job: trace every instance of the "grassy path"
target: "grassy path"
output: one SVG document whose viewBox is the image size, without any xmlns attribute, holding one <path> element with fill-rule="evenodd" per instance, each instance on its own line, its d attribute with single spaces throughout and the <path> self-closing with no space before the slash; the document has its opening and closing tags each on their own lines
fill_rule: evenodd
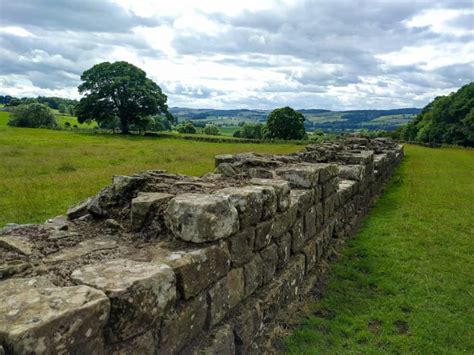
<svg viewBox="0 0 474 355">
<path fill-rule="evenodd" d="M 96 193 L 100 188 L 110 183 L 113 175 L 132 174 L 139 171 L 153 169 L 162 169 L 174 172 L 193 175 L 201 175 L 214 169 L 214 156 L 218 154 L 254 151 L 281 154 L 302 150 L 302 146 L 290 144 L 250 144 L 210 143 L 176 139 L 94 134 L 40 129 L 14 128 L 2 126 L 0 121 L 0 227 L 9 222 L 24 223 L 44 222 L 48 218 L 65 212 L 68 206 Z"/>
<path fill-rule="evenodd" d="M 352 239 L 344 250 L 341 258 L 333 267 L 333 273 L 323 299 L 310 307 L 309 313 L 300 326 L 287 341 L 288 352 L 295 354 L 373 354 L 389 353 L 450 354 L 474 354 L 474 150 L 449 148 L 432 149 L 409 145 L 406 149 L 406 159 L 390 184 L 387 191 L 379 200 L 356 238 Z"/>
</svg>

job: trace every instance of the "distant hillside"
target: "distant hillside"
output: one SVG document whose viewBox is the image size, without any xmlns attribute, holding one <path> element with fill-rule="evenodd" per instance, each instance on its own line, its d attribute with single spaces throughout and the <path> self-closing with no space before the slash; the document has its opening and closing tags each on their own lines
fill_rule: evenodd
<svg viewBox="0 0 474 355">
<path fill-rule="evenodd" d="M 349 131 L 362 129 L 375 130 L 381 129 L 388 130 L 393 130 L 410 122 L 421 110 L 417 108 L 402 108 L 404 109 L 369 110 L 333 111 L 321 109 L 304 109 L 298 110 L 308 119 L 305 123 L 306 129 L 310 131 L 320 129 L 327 131 Z M 220 126 L 228 126 L 237 125 L 242 122 L 265 122 L 270 110 L 260 110 L 238 109 L 226 110 L 204 109 L 194 109 L 173 107 L 169 111 L 177 117 L 179 121 L 193 120 L 192 121 L 213 123 Z"/>
</svg>

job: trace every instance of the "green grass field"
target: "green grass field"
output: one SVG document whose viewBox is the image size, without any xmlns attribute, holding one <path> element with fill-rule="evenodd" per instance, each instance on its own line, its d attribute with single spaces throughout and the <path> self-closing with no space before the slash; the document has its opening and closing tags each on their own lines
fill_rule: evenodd
<svg viewBox="0 0 474 355">
<path fill-rule="evenodd" d="M 407 146 L 405 160 L 398 172 L 393 178 L 386 192 L 378 201 L 358 234 L 344 249 L 341 257 L 332 267 L 332 273 L 322 299 L 309 307 L 307 315 L 302 321 L 301 326 L 286 340 L 289 354 L 474 354 L 474 150 L 452 148 L 432 149 L 415 146 Z"/>
<path fill-rule="evenodd" d="M 148 169 L 162 169 L 184 174 L 201 175 L 214 169 L 213 157 L 218 154 L 254 151 L 273 153 L 288 153 L 302 149 L 302 146 L 290 144 L 255 144 L 209 143 L 172 138 L 160 138 L 136 136 L 126 136 L 41 129 L 13 128 L 6 126 L 6 112 L 0 112 L 0 227 L 9 222 L 22 223 L 44 222 L 47 218 L 64 213 L 68 206 L 96 193 L 100 188 L 110 183 L 113 175 L 129 174 Z"/>
</svg>

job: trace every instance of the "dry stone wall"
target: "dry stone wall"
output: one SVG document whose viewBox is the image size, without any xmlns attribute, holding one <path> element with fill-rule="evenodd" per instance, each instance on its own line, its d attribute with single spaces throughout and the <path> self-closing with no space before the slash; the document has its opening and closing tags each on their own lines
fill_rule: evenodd
<svg viewBox="0 0 474 355">
<path fill-rule="evenodd" d="M 59 216 L 41 225 L 9 225 L 0 232 L 0 353 L 25 354 L 87 353 L 92 354 L 228 354 L 258 351 L 256 340 L 278 311 L 310 290 L 318 279 L 318 266 L 329 254 L 333 244 L 351 234 L 403 156 L 403 147 L 385 139 L 370 140 L 354 137 L 340 142 L 306 146 L 305 151 L 285 156 L 246 154 L 216 156 L 216 172 L 197 178 L 157 171 L 149 171 L 131 176 L 114 176 L 113 183 L 94 196 L 70 208 L 67 217 Z"/>
</svg>

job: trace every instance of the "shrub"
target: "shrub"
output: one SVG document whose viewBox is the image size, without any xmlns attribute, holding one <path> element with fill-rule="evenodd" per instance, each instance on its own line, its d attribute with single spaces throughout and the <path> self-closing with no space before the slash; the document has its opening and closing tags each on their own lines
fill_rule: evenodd
<svg viewBox="0 0 474 355">
<path fill-rule="evenodd" d="M 208 124 L 204 127 L 203 132 L 204 134 L 209 135 L 220 135 L 221 133 L 218 127 L 212 124 Z"/>
<path fill-rule="evenodd" d="M 196 133 L 196 129 L 193 124 L 192 122 L 188 121 L 187 122 L 176 126 L 176 130 L 180 133 L 187 134 L 194 134 Z"/>
<path fill-rule="evenodd" d="M 19 105 L 12 111 L 8 125 L 14 127 L 43 128 L 54 128 L 58 126 L 58 125 L 54 116 L 48 107 L 42 104 L 36 103 L 24 105 Z"/>
</svg>

